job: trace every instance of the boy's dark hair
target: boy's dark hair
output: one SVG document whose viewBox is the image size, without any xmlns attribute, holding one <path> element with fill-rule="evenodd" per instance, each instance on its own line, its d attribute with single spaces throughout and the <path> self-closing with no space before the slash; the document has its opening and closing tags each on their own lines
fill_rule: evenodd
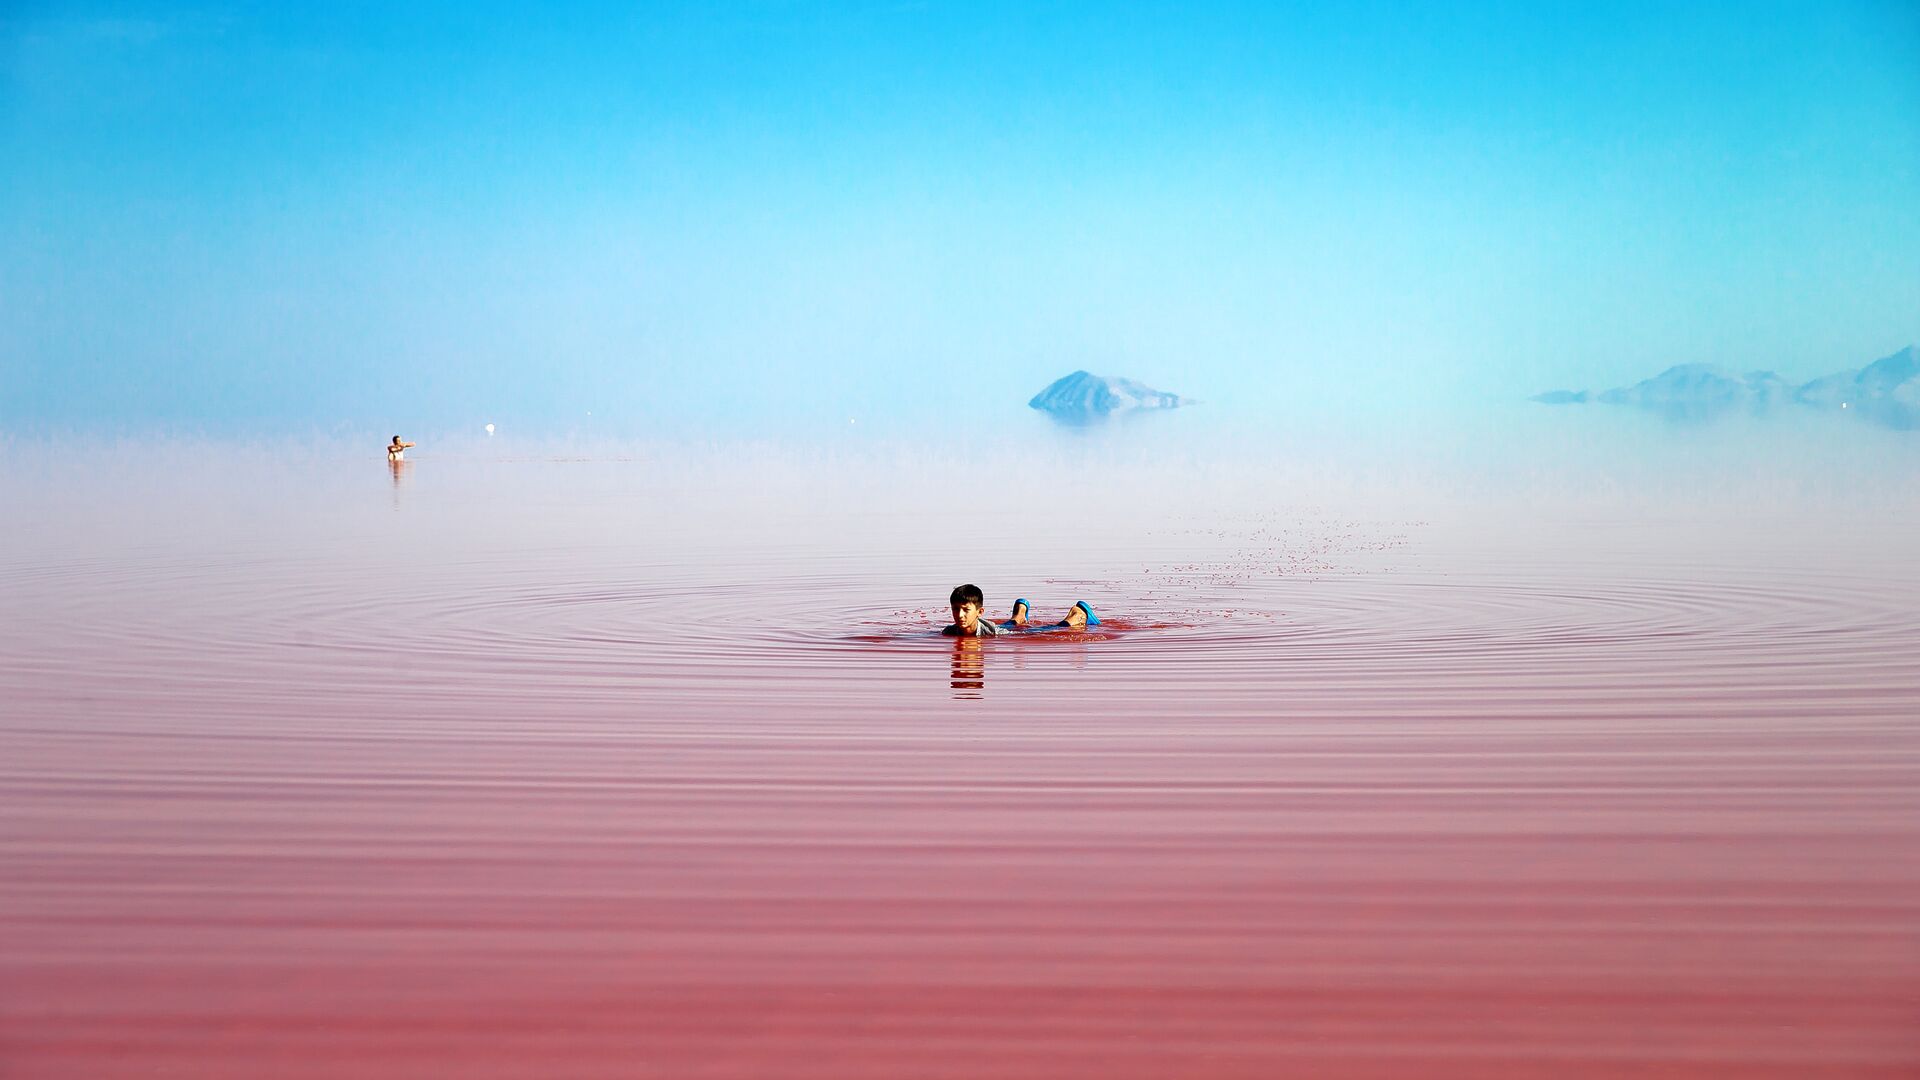
<svg viewBox="0 0 1920 1080">
<path fill-rule="evenodd" d="M 984 608 L 984 595 L 978 586 L 971 584 L 965 584 L 955 587 L 950 596 L 950 606 L 958 606 L 970 602 Z"/>
</svg>

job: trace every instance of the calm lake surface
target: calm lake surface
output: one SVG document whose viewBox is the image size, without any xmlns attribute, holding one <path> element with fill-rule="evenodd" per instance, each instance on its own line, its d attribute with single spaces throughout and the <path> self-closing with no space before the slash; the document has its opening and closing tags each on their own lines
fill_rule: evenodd
<svg viewBox="0 0 1920 1080">
<path fill-rule="evenodd" d="M 1108 462 L 1089 444 L 1036 458 L 734 448 L 430 446 L 397 471 L 365 448 L 136 443 L 67 457 L 13 443 L 0 493 L 0 1077 L 119 1077 L 1911 1077 L 1920 1073 L 1920 540 L 1911 470 L 1894 487 L 1809 468 L 1788 483 L 1719 461 L 1716 475 L 1532 477 L 1521 460 L 1473 478 L 1272 460 Z M 1086 597 L 1107 621 L 1099 632 L 962 643 L 936 636 L 949 588 L 981 584 L 995 614 L 1022 595 L 1047 617 Z"/>
</svg>

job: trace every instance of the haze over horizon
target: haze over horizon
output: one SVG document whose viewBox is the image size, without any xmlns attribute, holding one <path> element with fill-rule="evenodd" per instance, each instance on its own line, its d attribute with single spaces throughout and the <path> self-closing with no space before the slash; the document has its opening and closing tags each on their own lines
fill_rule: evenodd
<svg viewBox="0 0 1920 1080">
<path fill-rule="evenodd" d="M 1135 378 L 1233 417 L 1464 420 L 1549 388 L 1626 386 L 1680 362 L 1777 371 L 1794 382 L 1866 364 L 1920 338 L 1920 8 L 1863 2 L 1827 5 L 1707 5 L 1678 14 L 1639 7 L 1217 6 L 1198 12 L 893 4 L 581 9 L 533 16 L 504 7 L 432 5 L 401 11 L 26 2 L 0 20 L 0 429 L 464 429 L 494 420 L 523 431 L 570 429 L 589 412 L 609 430 L 823 430 L 836 423 L 932 422 L 986 408 L 1016 412 L 1046 384 L 1075 369 Z"/>
</svg>

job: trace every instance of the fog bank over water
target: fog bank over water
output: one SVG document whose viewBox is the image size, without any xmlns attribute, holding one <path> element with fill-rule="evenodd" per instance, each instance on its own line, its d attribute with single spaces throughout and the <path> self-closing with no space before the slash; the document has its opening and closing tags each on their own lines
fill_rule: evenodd
<svg viewBox="0 0 1920 1080">
<path fill-rule="evenodd" d="M 1086 425 L 1059 425 L 1031 412 L 1006 425 L 887 431 L 854 425 L 830 432 L 768 433 L 721 438 L 617 438 L 581 431 L 558 437 L 427 431 L 401 433 L 419 443 L 400 473 L 389 479 L 381 451 L 387 433 L 251 440 L 185 436 L 82 440 L 0 435 L 1 489 L 15 506 L 86 501 L 103 491 L 159 493 L 219 515 L 235 500 L 283 500 L 322 515 L 328 500 L 391 489 L 398 509 L 407 498 L 468 498 L 506 515 L 530 512 L 550 499 L 594 491 L 746 500 L 771 515 L 783 508 L 844 501 L 864 512 L 928 514 L 947 524 L 971 512 L 983 528 L 1014 527 L 1066 513 L 1102 518 L 1222 514 L 1313 502 L 1419 514 L 1450 506 L 1535 505 L 1629 518 L 1640 513 L 1792 514 L 1822 508 L 1896 518 L 1920 505 L 1920 436 L 1814 415 L 1679 424 L 1637 412 L 1557 409 L 1521 402 L 1468 423 L 1384 425 L 1346 430 L 1265 428 L 1207 405 Z M 101 504 L 102 519 L 144 512 L 138 505 Z M 157 503 L 143 508 L 164 518 L 180 511 Z"/>
<path fill-rule="evenodd" d="M 923 605 L 928 582 L 972 575 L 982 563 L 1015 564 L 1010 578 L 1087 574 L 1115 584 L 1232 536 L 1283 528 L 1318 538 L 1280 559 L 1233 568 L 1234 581 L 1307 565 L 1360 567 L 1320 557 L 1410 543 L 1414 552 L 1461 545 L 1508 565 L 1601 544 L 1648 565 L 1764 556 L 1765 565 L 1846 565 L 1859 544 L 1882 566 L 1920 548 L 1920 437 L 1815 414 L 1678 424 L 1631 410 L 1566 410 L 1520 401 L 1467 422 L 1283 427 L 1207 404 L 1091 425 L 1061 425 L 1023 409 L 1002 424 L 879 430 L 867 425 L 713 438 L 615 438 L 584 430 L 557 437 L 402 429 L 418 445 L 398 469 L 383 460 L 388 432 L 268 439 L 191 437 L 54 440 L 14 435 L 0 438 L 0 530 L 14 559 L 167 557 L 194 560 L 233 544 L 279 560 L 305 551 L 324 561 L 394 545 L 426 564 L 473 558 L 570 562 L 573 552 L 605 551 L 608 558 L 662 558 L 751 586 L 760 566 L 796 550 L 913 569 L 913 587 L 855 574 L 881 593 Z"/>
</svg>

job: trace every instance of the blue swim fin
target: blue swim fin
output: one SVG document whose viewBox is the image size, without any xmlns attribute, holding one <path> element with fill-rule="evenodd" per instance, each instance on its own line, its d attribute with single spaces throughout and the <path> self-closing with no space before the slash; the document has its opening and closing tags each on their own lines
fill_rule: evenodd
<svg viewBox="0 0 1920 1080">
<path fill-rule="evenodd" d="M 1023 598 L 1019 598 L 1015 601 L 1012 609 L 1010 609 L 1009 618 L 1002 623 L 1003 627 L 1014 629 L 1023 629 L 1022 624 L 1017 623 L 1013 616 L 1014 612 L 1023 604 L 1027 605 L 1030 618 L 1032 609 L 1030 602 Z"/>
</svg>

